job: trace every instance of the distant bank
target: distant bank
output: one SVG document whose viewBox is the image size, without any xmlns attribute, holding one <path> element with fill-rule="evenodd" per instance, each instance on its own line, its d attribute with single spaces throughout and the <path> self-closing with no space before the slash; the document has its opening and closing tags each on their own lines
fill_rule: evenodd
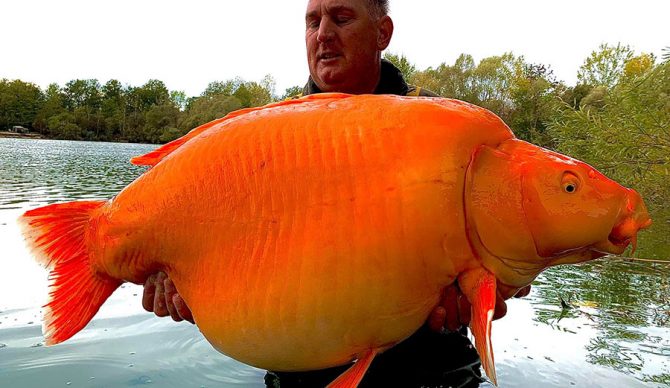
<svg viewBox="0 0 670 388">
<path fill-rule="evenodd" d="M 19 133 L 7 131 L 0 131 L 0 138 L 17 138 L 38 139 L 44 139 L 44 136 L 41 135 L 36 133 Z"/>
</svg>

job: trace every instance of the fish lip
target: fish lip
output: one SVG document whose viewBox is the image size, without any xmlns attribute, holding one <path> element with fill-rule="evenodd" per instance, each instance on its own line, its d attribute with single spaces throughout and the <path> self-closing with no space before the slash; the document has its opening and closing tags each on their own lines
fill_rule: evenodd
<svg viewBox="0 0 670 388">
<path fill-rule="evenodd" d="M 607 240 L 597 244 L 593 247 L 594 251 L 606 254 L 610 254 L 619 255 L 623 253 L 630 244 L 632 239 L 631 237 L 627 237 L 623 239 L 618 239 L 615 237 L 610 235 Z"/>
<path fill-rule="evenodd" d="M 632 237 L 627 236 L 622 238 L 618 238 L 611 233 L 608 237 L 608 241 L 613 245 L 619 247 L 624 247 L 624 248 L 628 246 L 632 240 Z"/>
</svg>

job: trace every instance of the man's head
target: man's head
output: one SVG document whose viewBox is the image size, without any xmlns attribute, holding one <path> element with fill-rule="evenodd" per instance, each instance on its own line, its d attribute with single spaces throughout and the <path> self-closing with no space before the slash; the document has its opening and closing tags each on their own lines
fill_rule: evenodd
<svg viewBox="0 0 670 388">
<path fill-rule="evenodd" d="M 306 42 L 308 62 L 311 77 L 322 92 L 344 92 L 356 94 L 373 92 L 379 80 L 381 53 L 389 44 L 393 31 L 393 24 L 388 14 L 388 0 L 309 0 L 306 13 Z"/>
</svg>

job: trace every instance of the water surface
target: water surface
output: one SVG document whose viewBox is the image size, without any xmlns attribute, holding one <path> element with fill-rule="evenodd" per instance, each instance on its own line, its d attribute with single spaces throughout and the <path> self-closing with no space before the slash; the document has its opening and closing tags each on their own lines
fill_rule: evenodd
<svg viewBox="0 0 670 388">
<path fill-rule="evenodd" d="M 262 387 L 265 372 L 234 361 L 213 350 L 193 325 L 158 318 L 142 310 L 140 300 L 142 289 L 134 285 L 125 285 L 115 293 L 86 328 L 67 342 L 53 347 L 43 346 L 40 324 L 40 308 L 46 297 L 46 272 L 34 263 L 24 246 L 15 220 L 24 210 L 56 202 L 86 199 L 108 199 L 145 170 L 127 163 L 130 157 L 152 150 L 155 146 L 131 144 L 12 139 L 0 139 L 0 386 L 43 387 L 49 386 L 110 387 L 158 386 L 165 387 L 211 387 L 215 386 Z M 543 273 L 535 282 L 531 296 L 509 302 L 508 316 L 494 324 L 493 337 L 499 381 L 506 387 L 643 387 L 670 386 L 670 263 L 635 262 L 612 258 L 605 258 L 592 263 L 554 268 Z M 654 227 L 640 237 L 638 257 L 664 260 L 670 258 L 670 211 L 651 207 Z"/>
</svg>

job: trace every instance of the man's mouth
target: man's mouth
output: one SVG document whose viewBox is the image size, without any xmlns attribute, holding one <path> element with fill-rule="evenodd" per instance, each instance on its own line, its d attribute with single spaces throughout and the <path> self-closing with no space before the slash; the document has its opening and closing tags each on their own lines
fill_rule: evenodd
<svg viewBox="0 0 670 388">
<path fill-rule="evenodd" d="M 318 55 L 318 59 L 321 61 L 327 61 L 335 59 L 340 57 L 341 56 L 339 53 L 331 52 L 326 52 Z"/>
</svg>

